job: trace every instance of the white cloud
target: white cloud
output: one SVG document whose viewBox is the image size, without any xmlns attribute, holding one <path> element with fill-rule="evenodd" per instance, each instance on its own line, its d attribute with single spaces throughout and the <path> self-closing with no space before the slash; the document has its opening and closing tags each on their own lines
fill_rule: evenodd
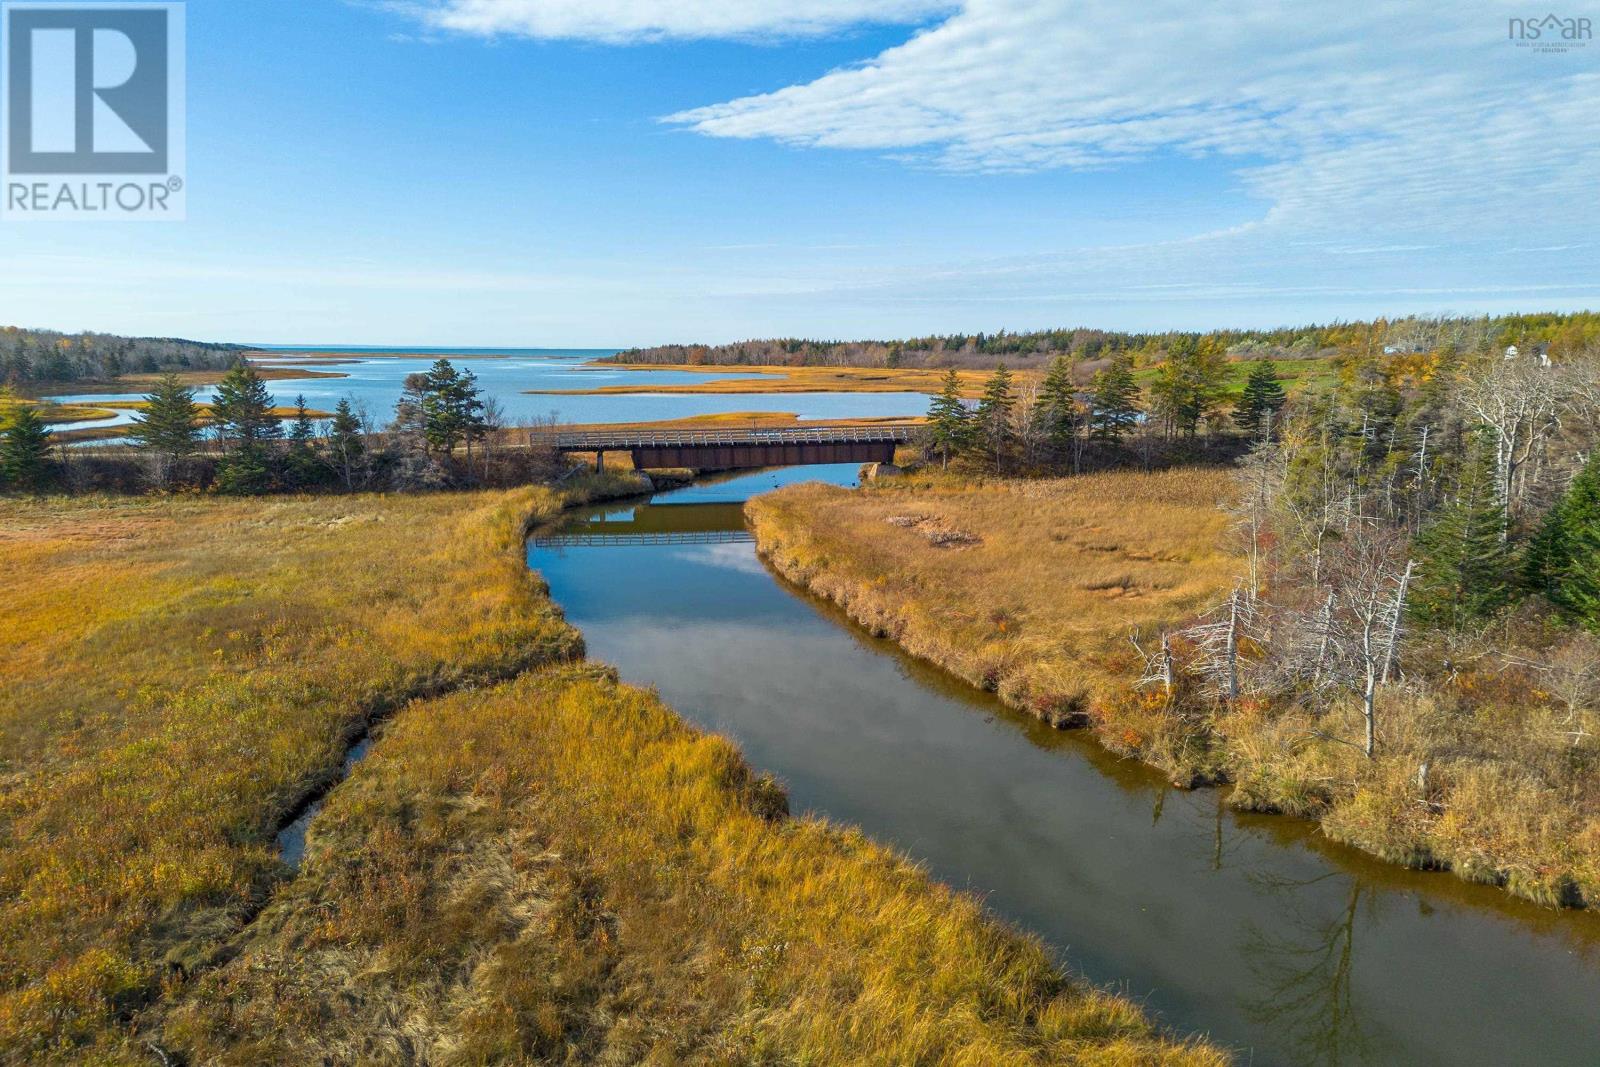
<svg viewBox="0 0 1600 1067">
<path fill-rule="evenodd" d="M 908 24 L 955 8 L 951 0 L 396 0 L 391 6 L 416 17 L 436 30 L 488 37 L 513 36 L 543 39 L 578 39 L 617 43 L 670 39 L 798 37 L 824 34 L 860 24 Z"/>
<path fill-rule="evenodd" d="M 868 61 L 792 87 L 673 114 L 664 121 L 716 137 L 769 138 L 799 146 L 878 150 L 920 165 L 957 171 L 1004 172 L 1133 166 L 1155 158 L 1214 156 L 1238 160 L 1240 181 L 1269 205 L 1260 221 L 1281 231 L 1296 228 L 1434 235 L 1467 225 L 1473 231 L 1566 236 L 1596 221 L 1595 177 L 1600 165 L 1600 41 L 1558 56 L 1517 48 L 1507 37 L 1508 6 L 1405 3 L 1300 6 L 1267 0 L 1204 5 L 1168 0 L 1133 7 L 1112 0 L 968 0 L 958 14 Z"/>
</svg>

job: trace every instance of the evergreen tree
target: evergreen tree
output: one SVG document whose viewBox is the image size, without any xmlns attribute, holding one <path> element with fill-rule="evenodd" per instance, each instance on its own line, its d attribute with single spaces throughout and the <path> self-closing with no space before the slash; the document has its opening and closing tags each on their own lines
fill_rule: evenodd
<svg viewBox="0 0 1600 1067">
<path fill-rule="evenodd" d="M 1152 389 L 1152 398 L 1156 411 L 1167 424 L 1169 433 L 1189 438 L 1195 436 L 1200 422 L 1213 419 L 1223 396 L 1226 368 L 1220 349 L 1211 338 L 1201 340 L 1185 335 L 1175 339 L 1168 348 L 1166 360 L 1158 370 Z"/>
<path fill-rule="evenodd" d="M 965 450 L 970 436 L 971 414 L 961 399 L 959 375 L 952 367 L 944 376 L 941 392 L 932 400 L 928 417 L 929 435 L 933 450 L 941 456 L 943 466 L 947 468 L 951 456 Z"/>
<path fill-rule="evenodd" d="M 212 408 L 213 428 L 226 450 L 218 465 L 217 482 L 220 491 L 248 495 L 271 489 L 273 478 L 271 455 L 267 442 L 281 437 L 282 430 L 272 411 L 274 403 L 263 379 L 242 359 L 220 380 Z"/>
<path fill-rule="evenodd" d="M 986 459 L 992 459 L 996 470 L 1003 469 L 1004 459 L 1014 437 L 1012 416 L 1015 400 L 1012 390 L 1012 374 L 1004 365 L 1000 364 L 987 382 L 975 414 L 976 443 L 983 447 Z"/>
<path fill-rule="evenodd" d="M 1438 511 L 1432 521 L 1413 541 L 1417 567 L 1410 600 L 1411 614 L 1425 624 L 1458 632 L 1489 617 L 1509 602 L 1511 589 L 1509 552 L 1504 538 L 1505 512 L 1495 486 L 1492 457 L 1480 447 L 1466 467 L 1454 501 Z"/>
<path fill-rule="evenodd" d="M 22 490 L 36 490 L 43 487 L 49 476 L 48 452 L 50 432 L 41 419 L 34 405 L 12 404 L 0 429 L 0 479 L 10 488 Z"/>
<path fill-rule="evenodd" d="M 216 433 L 223 442 L 235 446 L 251 445 L 281 437 L 282 432 L 277 419 L 273 413 L 274 401 L 265 383 L 252 367 L 240 360 L 226 373 L 219 383 L 216 396 L 211 405 L 212 421 Z"/>
<path fill-rule="evenodd" d="M 145 398 L 147 407 L 135 416 L 131 434 L 139 443 L 139 447 L 172 463 L 192 454 L 196 449 L 200 434 L 200 413 L 193 390 L 183 385 L 176 373 L 168 373 L 160 378 L 155 387 Z"/>
<path fill-rule="evenodd" d="M 1041 385 L 1038 402 L 1040 410 L 1047 424 L 1046 434 L 1052 448 L 1059 454 L 1064 455 L 1070 452 L 1078 436 L 1079 410 L 1076 388 L 1073 379 L 1073 362 L 1064 356 L 1056 356 Z"/>
<path fill-rule="evenodd" d="M 297 487 L 314 484 L 322 470 L 315 449 L 315 429 L 306 407 L 304 396 L 299 394 L 296 398 L 295 413 L 288 436 L 289 445 L 286 457 L 286 473 L 290 482 Z"/>
<path fill-rule="evenodd" d="M 1119 356 L 1106 368 L 1096 373 L 1091 385 L 1090 406 L 1090 437 L 1099 440 L 1118 442 L 1137 424 L 1141 413 L 1139 387 L 1134 377 L 1130 359 L 1126 356 Z"/>
<path fill-rule="evenodd" d="M 467 449 L 467 459 L 470 467 L 474 442 L 482 439 L 488 428 L 485 405 L 475 376 L 469 369 L 461 373 L 447 395 L 447 402 L 454 421 L 460 430 Z"/>
<path fill-rule="evenodd" d="M 1526 565 L 1528 584 L 1552 603 L 1566 616 L 1596 632 L 1600 632 L 1600 452 L 1591 455 L 1585 467 L 1573 481 L 1567 492 L 1546 517 L 1541 529 L 1530 548 Z"/>
<path fill-rule="evenodd" d="M 1271 428 L 1268 419 L 1274 420 L 1287 401 L 1287 395 L 1277 380 L 1276 368 L 1272 360 L 1263 360 L 1255 363 L 1249 372 L 1243 392 L 1235 406 L 1232 417 L 1235 423 L 1245 432 L 1253 434 L 1261 432 L 1264 426 Z"/>
<path fill-rule="evenodd" d="M 366 447 L 362 424 L 346 397 L 338 402 L 329 429 L 327 441 L 327 458 L 346 489 L 354 489 L 365 469 Z"/>
<path fill-rule="evenodd" d="M 391 429 L 409 442 L 410 450 L 429 451 L 425 430 L 427 423 L 424 401 L 428 393 L 428 376 L 420 373 L 407 374 L 403 382 L 402 391 L 395 408 L 395 414 Z"/>
</svg>

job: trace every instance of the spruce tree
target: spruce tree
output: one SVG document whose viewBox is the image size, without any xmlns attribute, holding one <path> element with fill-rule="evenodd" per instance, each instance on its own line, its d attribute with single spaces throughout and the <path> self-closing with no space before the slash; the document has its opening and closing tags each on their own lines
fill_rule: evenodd
<svg viewBox="0 0 1600 1067">
<path fill-rule="evenodd" d="M 951 457 L 965 450 L 970 434 L 971 415 L 961 398 L 959 376 L 954 368 L 947 370 L 943 380 L 941 392 L 931 401 L 928 421 L 931 446 L 941 457 L 943 466 L 947 468 Z"/>
<path fill-rule="evenodd" d="M 1064 356 L 1056 356 L 1041 385 L 1038 403 L 1047 424 L 1047 436 L 1053 450 L 1062 455 L 1070 453 L 1078 434 L 1079 414 L 1076 388 L 1073 379 L 1073 362 Z"/>
<path fill-rule="evenodd" d="M 359 474 L 365 469 L 366 448 L 362 425 L 349 400 L 345 398 L 338 401 L 329 429 L 327 441 L 327 459 L 347 489 L 355 489 Z"/>
<path fill-rule="evenodd" d="M 0 430 L 0 477 L 8 488 L 31 491 L 42 488 L 48 480 L 49 472 L 48 454 L 50 433 L 33 404 L 15 404 L 10 406 Z"/>
<path fill-rule="evenodd" d="M 240 446 L 280 438 L 283 432 L 273 411 L 275 403 L 265 383 L 252 367 L 241 360 L 234 365 L 219 382 L 216 395 L 211 404 L 212 423 L 217 434 L 225 443 Z"/>
<path fill-rule="evenodd" d="M 447 359 L 438 359 L 424 375 L 421 402 L 423 417 L 423 431 L 430 451 L 438 451 L 447 456 L 451 453 L 466 431 L 460 399 L 462 386 L 461 376 Z"/>
<path fill-rule="evenodd" d="M 976 442 L 983 447 L 986 460 L 992 459 L 996 470 L 1003 469 L 1005 455 L 1013 440 L 1012 412 L 1016 401 L 1012 391 L 1012 374 L 1003 364 L 999 364 L 986 384 L 975 414 Z"/>
<path fill-rule="evenodd" d="M 131 433 L 141 448 L 173 463 L 194 453 L 200 436 L 200 413 L 193 390 L 183 385 L 177 374 L 169 373 L 161 377 L 146 398 L 146 408 L 135 416 Z"/>
<path fill-rule="evenodd" d="M 1096 373 L 1091 385 L 1090 406 L 1090 437 L 1099 440 L 1118 442 L 1137 424 L 1141 413 L 1139 387 L 1134 377 L 1130 359 L 1126 356 L 1119 356 L 1106 368 Z"/>
<path fill-rule="evenodd" d="M 286 472 L 291 483 L 296 486 L 314 485 L 322 471 L 315 449 L 315 429 L 306 407 L 304 396 L 299 394 L 296 398 L 295 413 L 288 436 L 289 445 L 286 457 Z"/>
<path fill-rule="evenodd" d="M 485 414 L 485 407 L 476 377 L 469 369 L 461 372 L 446 397 L 454 421 L 460 431 L 466 446 L 469 466 L 471 461 L 473 444 L 484 436 L 488 429 Z"/>
<path fill-rule="evenodd" d="M 1270 430 L 1269 418 L 1274 420 L 1287 401 L 1286 393 L 1278 382 L 1275 364 L 1270 360 L 1255 362 L 1248 375 L 1244 389 L 1234 409 L 1232 418 L 1242 431 L 1253 434 L 1261 432 L 1265 426 Z"/>
<path fill-rule="evenodd" d="M 1560 501 L 1549 512 L 1529 551 L 1526 566 L 1528 584 L 1553 604 L 1567 617 L 1600 634 L 1600 452 L 1593 454 Z"/>
<path fill-rule="evenodd" d="M 226 450 L 218 465 L 217 486 L 223 492 L 249 494 L 264 492 L 271 487 L 273 476 L 271 458 L 266 442 L 282 437 L 282 431 L 273 412 L 274 402 L 263 380 L 248 364 L 241 360 L 220 381 L 212 407 L 213 428 Z"/>
<path fill-rule="evenodd" d="M 1496 490 L 1491 455 L 1479 447 L 1465 466 L 1455 499 L 1441 510 L 1413 541 L 1417 567 L 1409 603 L 1412 615 L 1425 624 L 1458 632 L 1488 618 L 1508 603 L 1511 591 L 1509 552 L 1504 538 L 1505 508 Z"/>
<path fill-rule="evenodd" d="M 1195 436 L 1200 422 L 1212 420 L 1222 398 L 1226 367 L 1219 349 L 1213 340 L 1179 336 L 1169 346 L 1166 360 L 1158 370 L 1151 392 L 1155 409 L 1167 423 L 1170 432 L 1188 438 Z"/>
</svg>

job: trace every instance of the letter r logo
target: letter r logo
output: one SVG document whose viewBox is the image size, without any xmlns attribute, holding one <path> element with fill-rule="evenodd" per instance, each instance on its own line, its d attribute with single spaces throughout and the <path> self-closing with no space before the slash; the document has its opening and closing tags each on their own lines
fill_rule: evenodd
<svg viewBox="0 0 1600 1067">
<path fill-rule="evenodd" d="M 6 117 L 10 174 L 109 175 L 165 174 L 169 165 L 169 11 L 160 5 L 8 5 L 5 10 Z"/>
</svg>

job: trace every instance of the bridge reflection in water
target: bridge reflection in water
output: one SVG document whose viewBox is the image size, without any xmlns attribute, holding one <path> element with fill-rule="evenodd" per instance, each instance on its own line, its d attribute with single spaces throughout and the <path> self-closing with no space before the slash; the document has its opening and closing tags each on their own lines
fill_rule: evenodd
<svg viewBox="0 0 1600 1067">
<path fill-rule="evenodd" d="M 747 543 L 754 540 L 744 523 L 742 503 L 723 503 L 671 504 L 667 503 L 642 504 L 628 510 L 623 518 L 610 512 L 603 518 L 570 524 L 530 539 L 534 547 L 547 548 L 594 546 Z"/>
</svg>

